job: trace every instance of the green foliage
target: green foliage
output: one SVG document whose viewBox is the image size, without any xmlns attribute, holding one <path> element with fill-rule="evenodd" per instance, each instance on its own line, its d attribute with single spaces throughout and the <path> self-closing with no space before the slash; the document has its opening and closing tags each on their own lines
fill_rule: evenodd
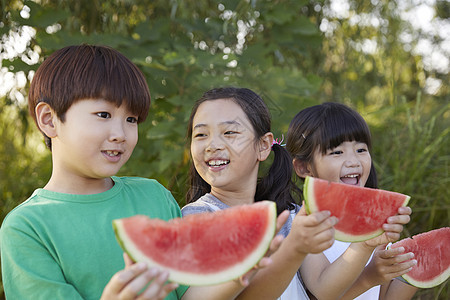
<svg viewBox="0 0 450 300">
<path fill-rule="evenodd" d="M 424 80 L 430 73 L 424 69 L 420 58 L 404 50 L 398 39 L 404 24 L 392 8 L 394 1 L 350 1 L 352 14 L 376 12 L 387 20 L 382 29 L 352 23 L 347 19 L 328 18 L 335 26 L 331 36 L 323 35 L 318 28 L 323 17 L 323 8 L 328 2 L 301 0 L 257 1 L 253 0 L 163 1 L 103 1 L 97 0 L 63 1 L 59 0 L 33 1 L 12 0 L 8 2 L 0 1 L 3 9 L 0 23 L 1 45 L 5 44 L 8 33 L 18 33 L 24 25 L 33 27 L 37 35 L 27 44 L 27 51 L 37 51 L 40 56 L 39 63 L 30 65 L 20 57 L 1 61 L 3 67 L 15 73 L 23 71 L 28 77 L 48 54 L 66 45 L 83 43 L 104 44 L 114 47 L 131 59 L 146 75 L 152 97 L 152 106 L 147 120 L 139 127 L 139 142 L 131 158 L 118 175 L 132 175 L 156 178 L 170 190 L 182 206 L 187 186 L 189 155 L 185 137 L 186 126 L 192 105 L 205 91 L 213 87 L 232 85 L 248 87 L 259 93 L 269 106 L 273 119 L 273 132 L 277 138 L 284 134 L 292 117 L 302 108 L 325 101 L 344 102 L 362 113 L 373 131 L 373 155 L 382 188 L 412 195 L 413 220 L 406 226 L 405 236 L 449 225 L 450 208 L 448 187 L 449 181 L 449 123 L 448 74 L 433 74 L 444 83 L 438 95 L 423 95 Z M 44 148 L 41 137 L 28 118 L 25 104 L 9 94 L 0 103 L 0 133 L 3 141 L 0 145 L 0 192 L 1 219 L 15 206 L 26 199 L 35 188 L 44 186 L 51 173 L 50 152 Z M 434 289 L 420 291 L 415 299 L 449 299 L 448 283 Z M 378 51 L 372 54 L 363 53 L 354 45 L 367 39 L 377 40 Z M 29 9 L 30 18 L 23 18 L 21 12 L 25 4 Z M 438 5 L 447 7 L 444 1 L 438 1 Z M 26 88 L 18 92 L 26 95 Z"/>
</svg>

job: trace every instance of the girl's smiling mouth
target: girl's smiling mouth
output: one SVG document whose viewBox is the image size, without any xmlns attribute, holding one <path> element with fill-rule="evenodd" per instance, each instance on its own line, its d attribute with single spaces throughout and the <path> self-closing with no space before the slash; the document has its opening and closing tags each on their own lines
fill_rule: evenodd
<svg viewBox="0 0 450 300">
<path fill-rule="evenodd" d="M 340 181 L 345 184 L 354 185 L 359 185 L 360 179 L 360 175 L 358 174 L 349 174 L 342 177 L 340 177 Z"/>
<path fill-rule="evenodd" d="M 230 163 L 230 160 L 222 159 L 210 159 L 212 160 L 208 160 L 206 163 L 210 168 L 217 169 L 221 169 Z"/>
</svg>

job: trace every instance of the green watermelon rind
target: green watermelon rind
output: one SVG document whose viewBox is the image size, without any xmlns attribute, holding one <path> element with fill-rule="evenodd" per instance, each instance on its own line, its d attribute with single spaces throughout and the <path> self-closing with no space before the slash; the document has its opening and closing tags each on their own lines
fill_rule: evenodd
<svg viewBox="0 0 450 300">
<path fill-rule="evenodd" d="M 314 183 L 314 178 L 309 176 L 308 175 L 305 179 L 303 192 L 305 201 L 306 210 L 308 214 L 319 211 L 319 210 L 314 199 L 313 189 Z M 363 235 L 354 235 L 348 234 L 338 230 L 335 230 L 335 239 L 340 241 L 347 242 L 362 242 L 378 236 L 384 233 L 384 229 L 380 229 Z M 402 206 L 406 206 L 409 202 L 411 196 L 405 195 L 405 200 Z"/>
<path fill-rule="evenodd" d="M 441 284 L 447 280 L 450 276 L 450 268 L 448 268 L 445 272 L 436 277 L 432 280 L 428 281 L 419 281 L 414 279 L 407 274 L 402 275 L 403 280 L 404 279 L 410 284 L 416 287 L 421 288 L 432 288 L 437 286 Z"/>
<path fill-rule="evenodd" d="M 411 285 L 420 288 L 432 288 L 437 286 L 441 284 L 447 280 L 450 276 L 450 265 L 446 270 L 439 275 L 435 277 L 431 280 L 425 281 L 420 281 L 416 279 L 411 277 L 408 273 L 401 275 L 402 278 Z M 391 249 L 393 244 L 397 244 L 396 243 L 392 244 L 388 245 L 387 249 Z M 397 242 L 398 243 L 400 243 L 406 239 L 412 239 L 410 238 L 406 238 Z"/>
<path fill-rule="evenodd" d="M 263 203 L 268 206 L 268 214 L 267 216 L 271 221 L 272 226 L 269 225 L 263 238 L 256 249 L 243 261 L 238 264 L 220 272 L 212 274 L 201 275 L 172 269 L 162 265 L 150 259 L 133 246 L 132 248 L 133 242 L 127 238 L 121 219 L 113 220 L 113 226 L 116 237 L 120 246 L 123 250 L 135 262 L 145 261 L 149 267 L 155 267 L 169 271 L 169 276 L 168 280 L 174 282 L 184 285 L 195 286 L 202 286 L 218 284 L 237 279 L 238 278 L 253 268 L 266 253 L 275 234 L 276 230 L 276 222 L 277 214 L 275 201 L 259 201 L 258 204 Z"/>
</svg>

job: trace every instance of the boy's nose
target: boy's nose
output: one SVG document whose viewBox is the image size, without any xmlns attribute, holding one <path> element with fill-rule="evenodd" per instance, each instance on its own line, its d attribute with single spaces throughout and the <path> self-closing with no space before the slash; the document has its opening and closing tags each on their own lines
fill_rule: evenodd
<svg viewBox="0 0 450 300">
<path fill-rule="evenodd" d="M 110 134 L 110 140 L 116 142 L 122 142 L 126 140 L 126 136 L 123 124 L 120 123 L 122 122 L 116 122 L 111 129 Z"/>
</svg>

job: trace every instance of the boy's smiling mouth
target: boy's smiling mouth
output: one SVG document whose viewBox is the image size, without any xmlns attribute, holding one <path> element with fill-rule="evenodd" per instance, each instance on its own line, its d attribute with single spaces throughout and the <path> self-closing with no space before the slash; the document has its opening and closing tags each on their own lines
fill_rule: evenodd
<svg viewBox="0 0 450 300">
<path fill-rule="evenodd" d="M 107 161 L 116 162 L 120 160 L 123 153 L 123 151 L 115 150 L 101 150 L 102 154 L 109 160 Z"/>
<path fill-rule="evenodd" d="M 107 150 L 103 152 L 107 154 L 105 155 L 111 156 L 111 157 L 119 155 L 120 153 L 119 151 L 111 150 Z"/>
<path fill-rule="evenodd" d="M 360 175 L 358 174 L 349 174 L 342 177 L 340 177 L 340 181 L 345 184 L 354 185 L 359 185 L 360 179 Z"/>
</svg>

